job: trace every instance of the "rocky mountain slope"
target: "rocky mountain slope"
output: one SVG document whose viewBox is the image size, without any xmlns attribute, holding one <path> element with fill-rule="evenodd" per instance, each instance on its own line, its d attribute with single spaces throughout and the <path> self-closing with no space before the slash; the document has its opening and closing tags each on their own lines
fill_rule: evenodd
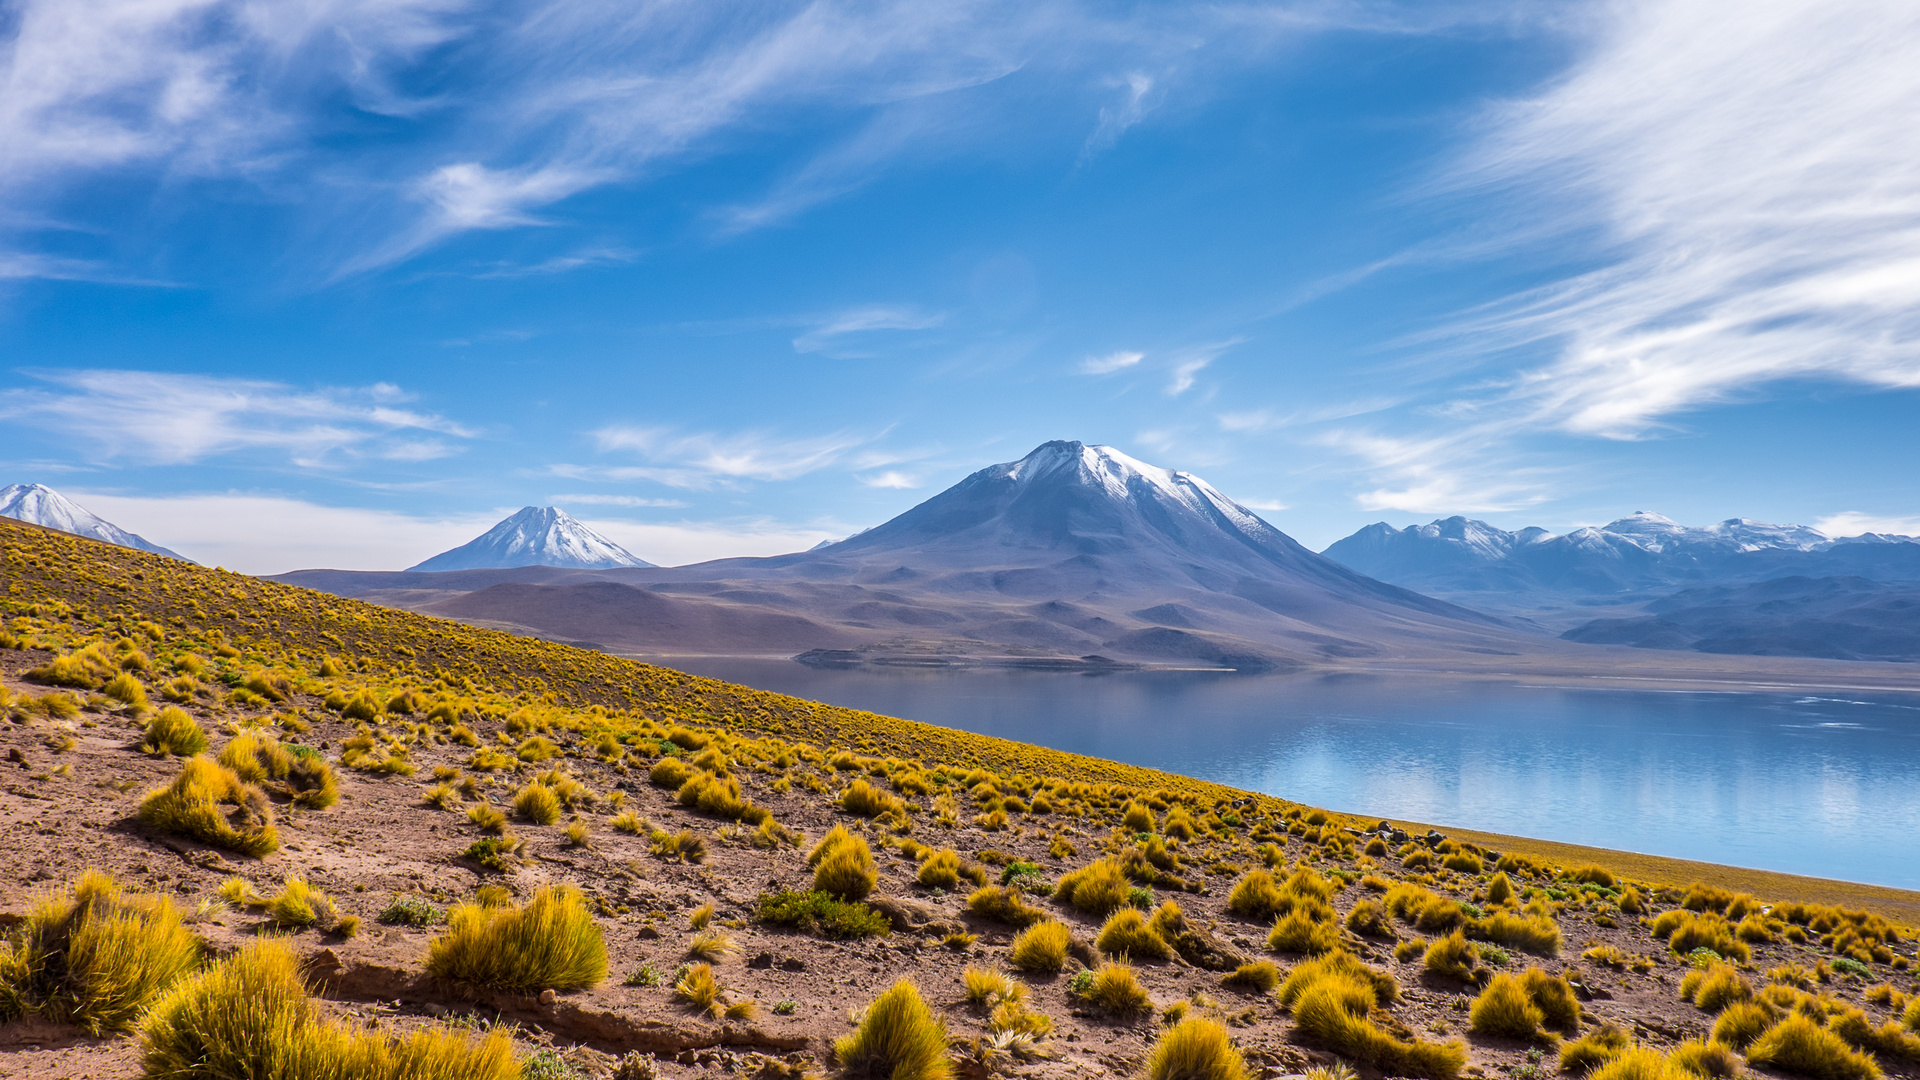
<svg viewBox="0 0 1920 1080">
<path fill-rule="evenodd" d="M 993 656 L 1046 662 L 1083 657 L 1267 669 L 1348 657 L 1512 652 L 1527 635 L 1476 612 L 1374 580 L 1313 553 L 1197 477 L 1151 466 L 1104 447 L 1054 441 L 1013 462 L 990 466 L 880 526 L 812 551 L 771 558 L 723 560 L 683 567 L 573 574 L 503 571 L 496 577 L 297 572 L 278 579 L 473 621 L 633 651 L 776 653 L 827 650 L 844 662 Z"/>
<path fill-rule="evenodd" d="M 1535 623 L 1573 640 L 1730 653 L 1913 660 L 1920 654 L 1901 633 L 1864 632 L 1864 628 L 1898 611 L 1920 580 L 1920 539 L 1873 534 L 1833 539 L 1805 526 L 1778 526 L 1738 518 L 1703 528 L 1684 527 L 1656 514 L 1640 513 L 1608 524 L 1557 535 L 1536 527 L 1510 532 L 1460 516 L 1399 529 L 1377 522 L 1330 546 L 1323 554 L 1370 575 L 1475 608 Z M 1821 596 L 1842 596 L 1865 623 L 1854 622 Z M 1708 606 L 1681 619 L 1676 613 L 1697 603 Z M 1759 586 L 1787 579 L 1800 582 L 1768 589 Z"/>
</svg>

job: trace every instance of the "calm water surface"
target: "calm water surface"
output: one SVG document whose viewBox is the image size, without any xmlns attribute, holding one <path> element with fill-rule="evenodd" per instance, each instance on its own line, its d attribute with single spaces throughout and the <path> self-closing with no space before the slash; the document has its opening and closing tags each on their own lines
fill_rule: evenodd
<svg viewBox="0 0 1920 1080">
<path fill-rule="evenodd" d="M 1573 689 L 1491 681 L 1359 676 L 1247 676 L 1168 672 L 1119 673 L 1099 676 L 1008 671 L 818 671 L 784 660 L 674 660 L 683 670 L 822 701 L 1188 774 L 1338 810 L 1819 876 L 1920 889 L 1920 695 L 1854 694 L 1823 696 Z"/>
</svg>

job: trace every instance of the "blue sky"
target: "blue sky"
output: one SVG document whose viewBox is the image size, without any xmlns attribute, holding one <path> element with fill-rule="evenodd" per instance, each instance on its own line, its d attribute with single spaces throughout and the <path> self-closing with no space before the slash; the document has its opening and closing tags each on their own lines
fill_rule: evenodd
<svg viewBox="0 0 1920 1080">
<path fill-rule="evenodd" d="M 0 482 L 45 482 L 149 539 L 239 570 L 400 567 L 462 541 L 521 504 L 557 504 L 660 563 L 791 550 L 886 519 L 967 474 L 1052 438 L 1078 438 L 1201 475 L 1316 549 L 1375 519 L 1402 524 L 1455 513 L 1562 529 L 1648 508 L 1697 525 L 1731 516 L 1920 533 L 1913 430 L 1920 411 L 1920 9 L 1903 2 L 1305 3 L 1086 5 L 1070 3 L 469 3 L 464 0 L 12 0 L 0 18 Z"/>
</svg>

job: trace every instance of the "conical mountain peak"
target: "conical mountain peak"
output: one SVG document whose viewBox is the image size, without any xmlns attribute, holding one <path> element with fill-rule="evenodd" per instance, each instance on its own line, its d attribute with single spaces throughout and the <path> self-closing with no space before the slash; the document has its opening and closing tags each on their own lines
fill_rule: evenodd
<svg viewBox="0 0 1920 1080">
<path fill-rule="evenodd" d="M 0 516 L 27 522 L 120 546 L 132 548 L 187 561 L 182 556 L 100 518 L 44 484 L 13 484 L 0 490 Z"/>
<path fill-rule="evenodd" d="M 469 543 L 439 554 L 409 569 L 416 571 L 440 571 L 522 567 L 539 565 L 579 569 L 603 569 L 654 566 L 597 533 L 559 508 L 527 506 L 505 519 Z"/>
</svg>

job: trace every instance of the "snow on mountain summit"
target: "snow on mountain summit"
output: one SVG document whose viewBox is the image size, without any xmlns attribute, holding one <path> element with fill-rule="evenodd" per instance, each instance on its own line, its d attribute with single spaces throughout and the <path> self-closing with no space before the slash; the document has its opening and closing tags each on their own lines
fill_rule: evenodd
<svg viewBox="0 0 1920 1080">
<path fill-rule="evenodd" d="M 540 565 L 576 569 L 603 569 L 654 566 L 600 535 L 558 508 L 528 506 L 503 520 L 473 541 L 435 556 L 410 568 L 414 571 L 440 571 L 519 567 Z"/>
<path fill-rule="evenodd" d="M 50 488 L 37 484 L 13 484 L 0 489 L 0 516 L 30 523 L 120 546 L 127 547 L 186 561 L 182 556 L 102 519 L 74 503 Z"/>
</svg>

